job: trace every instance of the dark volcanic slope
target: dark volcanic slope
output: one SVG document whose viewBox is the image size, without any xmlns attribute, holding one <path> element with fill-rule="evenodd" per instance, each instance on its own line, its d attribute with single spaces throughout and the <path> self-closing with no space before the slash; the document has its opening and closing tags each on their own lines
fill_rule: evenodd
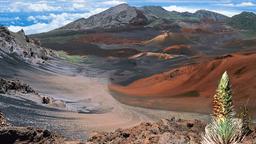
<svg viewBox="0 0 256 144">
<path fill-rule="evenodd" d="M 92 16 L 86 19 L 82 18 L 70 23 L 65 26 L 58 29 L 59 30 L 88 30 L 97 29 L 97 31 L 102 30 L 113 30 L 117 31 L 130 29 L 133 28 L 142 28 L 148 25 L 153 22 L 158 21 L 159 26 L 166 21 L 159 21 L 161 20 L 168 20 L 172 21 L 181 20 L 187 21 L 190 20 L 194 20 L 198 21 L 203 20 L 211 20 L 215 22 L 222 22 L 226 21 L 229 17 L 213 12 L 204 10 L 200 10 L 194 13 L 181 13 L 173 11 L 171 12 L 157 6 L 148 6 L 139 8 L 130 6 L 127 4 L 122 4 L 111 8 L 98 14 Z"/>
<path fill-rule="evenodd" d="M 122 4 L 115 7 L 113 7 L 105 11 L 98 14 L 92 16 L 87 19 L 82 18 L 67 25 L 59 29 L 71 29 L 82 30 L 100 28 L 105 29 L 109 29 L 113 28 L 120 29 L 128 27 L 134 27 L 140 25 L 144 25 L 148 23 L 148 21 L 144 14 L 140 11 L 134 7 L 132 7 L 126 4 Z"/>
<path fill-rule="evenodd" d="M 48 59 L 50 57 L 54 54 L 52 51 L 47 49 L 40 46 L 40 42 L 36 40 L 29 38 L 25 35 L 24 31 L 22 30 L 16 33 L 10 32 L 7 28 L 3 27 L 0 27 L 0 58 L 1 60 L 1 55 L 15 54 L 17 57 L 34 63 L 41 62 Z"/>
<path fill-rule="evenodd" d="M 233 16 L 228 22 L 228 24 L 234 27 L 235 28 L 245 30 L 252 30 L 256 31 L 256 14 L 252 12 L 241 12 L 243 13 Z"/>
</svg>

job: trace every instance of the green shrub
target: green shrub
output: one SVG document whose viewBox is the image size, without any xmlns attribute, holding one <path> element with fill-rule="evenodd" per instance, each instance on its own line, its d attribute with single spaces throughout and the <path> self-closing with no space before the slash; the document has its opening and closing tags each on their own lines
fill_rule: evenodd
<svg viewBox="0 0 256 144">
<path fill-rule="evenodd" d="M 71 63 L 78 63 L 82 62 L 83 57 L 82 56 L 74 55 L 70 55 L 63 51 L 57 51 L 57 54 L 59 58 L 66 60 Z"/>
</svg>

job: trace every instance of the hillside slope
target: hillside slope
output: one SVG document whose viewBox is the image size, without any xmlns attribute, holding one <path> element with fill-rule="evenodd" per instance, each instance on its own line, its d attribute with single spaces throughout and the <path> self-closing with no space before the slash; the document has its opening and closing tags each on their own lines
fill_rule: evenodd
<svg viewBox="0 0 256 144">
<path fill-rule="evenodd" d="M 256 14 L 252 12 L 243 12 L 239 14 L 232 17 L 228 22 L 228 24 L 235 28 L 243 30 L 251 30 L 256 31 Z"/>
<path fill-rule="evenodd" d="M 248 54 L 236 54 L 228 55 L 209 60 L 210 59 L 202 59 L 200 63 L 184 66 L 162 73 L 145 78 L 137 80 L 127 86 L 113 85 L 115 84 L 109 86 L 110 90 L 124 95 L 126 96 L 116 96 L 116 98 L 125 103 L 133 105 L 157 108 L 181 110 L 186 111 L 207 112 L 211 99 L 214 94 L 219 78 L 224 71 L 227 70 L 231 78 L 235 102 L 243 105 L 249 98 L 250 100 L 248 106 L 252 109 L 256 108 L 254 95 L 256 86 L 256 53 L 252 53 Z M 143 97 L 143 102 L 139 100 Z M 191 104 L 191 100 L 196 101 Z M 199 105 L 202 101 L 203 103 Z"/>
<path fill-rule="evenodd" d="M 109 9 L 98 14 L 92 16 L 87 19 L 82 18 L 75 21 L 59 29 L 73 29 L 82 30 L 99 28 L 106 29 L 117 28 L 133 27 L 141 25 L 144 25 L 148 23 L 147 19 L 143 13 L 134 7 L 132 7 L 126 4 L 122 4 L 117 6 Z"/>
<path fill-rule="evenodd" d="M 47 49 L 40 46 L 40 41 L 33 39 L 30 38 L 26 36 L 23 30 L 20 31 L 16 33 L 10 32 L 7 28 L 3 27 L 0 27 L 0 57 L 1 59 L 1 55 L 6 55 L 13 54 L 15 55 L 19 58 L 35 63 L 40 62 L 42 62 L 50 57 L 54 55 L 53 51 Z"/>
<path fill-rule="evenodd" d="M 56 30 L 98 30 L 96 31 L 103 30 L 113 30 L 117 31 L 130 29 L 135 28 L 142 28 L 152 23 L 157 23 L 157 27 L 159 27 L 163 24 L 170 23 L 174 22 L 178 20 L 194 22 L 198 22 L 202 20 L 210 20 L 216 22 L 222 22 L 229 18 L 228 17 L 214 12 L 204 10 L 200 10 L 194 13 L 181 13 L 174 11 L 168 11 L 161 7 L 157 6 L 134 7 L 127 4 L 122 4 L 112 7 L 98 14 L 92 16 L 86 19 L 82 18 L 68 24 Z"/>
</svg>

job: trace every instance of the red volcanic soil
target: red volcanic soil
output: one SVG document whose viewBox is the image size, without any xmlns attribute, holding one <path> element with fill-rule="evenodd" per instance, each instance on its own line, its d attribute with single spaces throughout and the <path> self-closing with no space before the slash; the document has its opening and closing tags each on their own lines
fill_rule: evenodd
<svg viewBox="0 0 256 144">
<path fill-rule="evenodd" d="M 235 40 L 231 40 L 225 43 L 224 43 L 223 47 L 228 48 L 255 48 L 256 43 L 256 39 L 252 39 L 244 40 L 237 39 Z"/>
<path fill-rule="evenodd" d="M 180 55 L 180 54 L 189 55 L 194 55 L 198 53 L 197 51 L 192 49 L 191 46 L 192 45 L 177 44 L 179 45 L 173 45 L 164 49 L 163 52 L 171 54 L 175 54 Z"/>
<path fill-rule="evenodd" d="M 173 69 L 169 71 L 138 80 L 126 86 L 114 85 L 115 84 L 109 85 L 109 89 L 115 93 L 122 94 L 114 96 L 120 101 L 127 104 L 145 107 L 167 109 L 180 111 L 184 111 L 203 112 L 201 113 L 209 112 L 211 105 L 211 100 L 215 92 L 219 80 L 223 72 L 227 70 L 231 80 L 233 90 L 234 102 L 238 105 L 245 104 L 248 99 L 249 99 L 248 107 L 252 109 L 256 109 L 256 53 L 248 53 L 246 54 L 234 54 L 206 60 L 198 64 L 188 65 Z"/>
<path fill-rule="evenodd" d="M 143 40 L 128 38 L 126 38 L 114 35 L 115 34 L 103 33 L 94 33 L 90 34 L 84 35 L 80 37 L 76 41 L 80 42 L 91 43 L 95 43 L 112 44 L 137 44 L 141 42 Z"/>
<path fill-rule="evenodd" d="M 173 45 L 164 49 L 164 52 L 170 51 L 174 49 L 182 49 L 186 48 L 187 49 L 192 47 L 189 45 L 179 44 L 181 45 Z"/>
<path fill-rule="evenodd" d="M 211 33 L 209 30 L 201 28 L 183 28 L 182 27 L 181 32 L 186 33 Z"/>
</svg>

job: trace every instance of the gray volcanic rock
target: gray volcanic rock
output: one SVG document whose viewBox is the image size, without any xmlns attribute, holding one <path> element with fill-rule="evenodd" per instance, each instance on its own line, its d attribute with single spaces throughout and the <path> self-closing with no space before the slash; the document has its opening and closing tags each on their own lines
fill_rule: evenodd
<svg viewBox="0 0 256 144">
<path fill-rule="evenodd" d="M 14 91 L 16 92 L 20 92 L 25 94 L 28 93 L 32 93 L 37 94 L 29 85 L 22 83 L 18 80 L 6 80 L 1 78 L 0 81 L 0 93 L 4 94 L 7 93 Z"/>
<path fill-rule="evenodd" d="M 168 11 L 163 8 L 159 6 L 145 6 L 141 8 L 140 9 L 150 21 L 153 21 L 159 19 L 176 19 L 178 17 L 177 13 Z"/>
<path fill-rule="evenodd" d="M 168 11 L 165 9 L 159 6 L 145 6 L 141 8 L 139 8 L 151 22 L 155 22 L 153 21 L 162 19 L 166 20 L 169 20 L 173 22 L 176 21 L 188 21 L 195 20 L 199 21 L 200 20 L 198 16 L 193 13 L 185 12 L 181 13 L 176 11 Z"/>
<path fill-rule="evenodd" d="M 158 28 L 168 28 L 167 26 L 163 26 L 177 21 L 192 22 L 198 22 L 202 20 L 210 20 L 216 22 L 222 22 L 226 21 L 229 17 L 213 12 L 204 10 L 200 10 L 195 13 L 189 13 L 187 12 L 181 13 L 174 11 L 168 11 L 163 8 L 159 6 L 152 6 L 138 7 L 140 8 L 130 6 L 127 4 L 122 4 L 112 7 L 98 14 L 92 16 L 86 19 L 82 18 L 68 24 L 54 31 L 63 30 L 91 30 L 98 31 L 102 30 L 105 31 L 112 30 L 117 31 L 130 29 L 137 28 L 143 28 L 146 26 Z"/>
<path fill-rule="evenodd" d="M 8 123 L 4 116 L 4 114 L 0 112 L 0 127 L 3 127 L 10 126 L 10 123 Z"/>
<path fill-rule="evenodd" d="M 22 29 L 16 33 L 18 34 L 24 39 L 28 42 L 30 41 L 29 37 L 25 35 L 25 33 L 23 29 Z"/>
<path fill-rule="evenodd" d="M 40 129 L 28 127 L 1 127 L 0 130 L 0 141 L 5 144 L 14 144 L 12 143 L 19 144 L 29 143 L 48 144 L 60 144 L 64 143 L 64 139 L 59 135 L 55 133 L 53 133 L 47 130 Z"/>
<path fill-rule="evenodd" d="M 192 144 L 200 143 L 200 141 L 201 131 L 202 133 L 206 124 L 198 120 L 190 121 L 178 119 L 179 120 L 175 120 L 175 117 L 170 120 L 166 119 L 162 119 L 161 121 L 154 123 L 142 123 L 139 125 L 132 128 L 126 129 L 119 129 L 113 132 L 109 133 L 98 133 L 90 138 L 88 141 L 89 144 L 107 143 L 124 144 L 122 143 L 137 144 L 142 144 L 140 143 L 149 144 L 166 144 L 168 143 L 173 144 L 194 143 Z"/>
<path fill-rule="evenodd" d="M 131 128 L 125 129 L 117 129 L 116 131 L 108 133 L 106 132 L 101 132 L 97 133 L 90 138 L 87 143 L 90 144 L 189 144 L 187 143 L 194 144 L 201 144 L 201 135 L 205 130 L 206 123 L 198 120 L 184 120 L 172 118 L 171 120 L 165 119 L 160 120 L 162 121 L 151 123 L 142 123 L 139 125 Z M 256 140 L 256 135 L 255 130 L 245 138 L 242 143 L 245 144 L 253 144 Z"/>
<path fill-rule="evenodd" d="M 98 14 L 92 16 L 87 19 L 82 18 L 82 19 L 77 20 L 59 29 L 70 29 L 83 30 L 99 28 L 105 29 L 118 28 L 134 27 L 147 24 L 148 22 L 147 18 L 143 14 L 143 13 L 134 7 L 132 7 L 126 4 L 123 4 L 116 6 L 109 9 Z"/>
<path fill-rule="evenodd" d="M 0 113 L 0 126 L 1 124 L 0 131 L 0 140 L 1 144 L 23 144 L 27 143 L 34 144 L 60 144 L 64 143 L 64 138 L 58 134 L 47 130 L 37 128 L 27 127 L 21 127 L 11 126 L 7 121 L 2 113 Z"/>
<path fill-rule="evenodd" d="M 22 30 L 16 33 L 11 32 L 5 27 L 0 27 L 0 55 L 12 54 L 16 54 L 19 58 L 25 59 L 30 62 L 35 63 L 42 62 L 46 60 L 50 57 L 54 55 L 54 52 L 45 48 L 41 47 L 40 46 L 38 40 L 34 40 L 29 38 L 25 35 L 24 31 Z"/>
</svg>

